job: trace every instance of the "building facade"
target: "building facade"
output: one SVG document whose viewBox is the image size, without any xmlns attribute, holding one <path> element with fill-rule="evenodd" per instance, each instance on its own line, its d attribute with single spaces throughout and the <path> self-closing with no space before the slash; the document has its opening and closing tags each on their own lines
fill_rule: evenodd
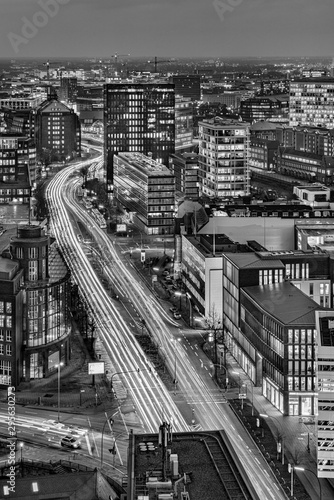
<svg viewBox="0 0 334 500">
<path fill-rule="evenodd" d="M 304 125 L 329 128 L 329 130 L 334 128 L 334 78 L 317 78 L 305 79 L 296 79 L 290 82 L 290 95 L 289 122 L 290 126 Z"/>
<path fill-rule="evenodd" d="M 200 193 L 209 197 L 221 199 L 227 196 L 242 196 L 249 193 L 249 125 L 238 121 L 225 119 L 216 117 L 216 118 L 199 122 L 199 161 Z"/>
<path fill-rule="evenodd" d="M 167 167 L 140 153 L 120 153 L 114 157 L 114 191 L 115 199 L 132 214 L 133 220 L 136 225 L 147 234 L 174 234 L 175 208 L 175 177 Z"/>
<path fill-rule="evenodd" d="M 175 88 L 175 94 L 180 95 L 186 98 L 190 98 L 193 101 L 199 101 L 201 98 L 200 75 L 173 75 L 170 80 L 174 84 Z"/>
<path fill-rule="evenodd" d="M 270 96 L 256 97 L 241 101 L 240 106 L 240 115 L 245 122 L 252 123 L 263 120 L 275 119 L 288 117 L 289 99 L 288 93 L 281 96 Z"/>
<path fill-rule="evenodd" d="M 55 371 L 57 363 L 61 361 L 67 364 L 70 358 L 70 339 L 71 325 L 68 307 L 70 294 L 70 273 L 56 246 L 51 244 L 50 239 L 39 226 L 20 226 L 17 231 L 17 236 L 11 238 L 9 255 L 13 259 L 4 259 L 9 267 L 15 263 L 18 267 L 15 274 L 11 278 L 12 295 L 2 297 L 6 302 L 4 306 L 8 312 L 11 307 L 14 312 L 15 301 L 15 319 L 11 322 L 13 330 L 18 331 L 17 336 L 11 335 L 16 345 L 11 365 L 12 375 L 17 383 L 46 377 Z M 9 327 L 8 321 L 5 317 L 3 323 Z M 12 300 L 12 307 L 7 305 L 8 300 Z M 2 336 L 8 338 L 5 330 Z M 7 379 L 9 385 L 14 385 Z"/>
<path fill-rule="evenodd" d="M 113 166 L 114 156 L 120 152 L 137 152 L 145 155 L 152 154 L 153 159 L 168 166 L 168 156 L 175 152 L 175 99 L 174 84 L 159 81 L 147 83 L 125 83 L 105 84 L 104 89 L 104 146 L 106 175 L 109 193 L 112 191 L 113 179 Z"/>
<path fill-rule="evenodd" d="M 31 189 L 37 179 L 36 160 L 36 147 L 33 139 L 13 134 L 2 133 L 0 136 L 0 204 L 9 203 L 29 203 L 31 193 Z"/>
<path fill-rule="evenodd" d="M 35 137 L 38 157 L 46 151 L 50 154 L 51 161 L 65 161 L 81 155 L 81 132 L 79 119 L 75 112 L 64 104 L 51 97 L 41 105 L 36 111 L 35 132 Z"/>
<path fill-rule="evenodd" d="M 190 98 L 185 98 L 180 96 L 176 96 L 175 99 L 175 152 L 182 152 L 191 151 L 193 148 L 193 104 Z"/>
<path fill-rule="evenodd" d="M 172 173 L 175 177 L 175 190 L 183 193 L 188 198 L 195 200 L 199 197 L 199 175 L 198 155 L 195 153 L 180 153 L 176 154 L 170 155 L 169 160 L 169 167 Z"/>
</svg>

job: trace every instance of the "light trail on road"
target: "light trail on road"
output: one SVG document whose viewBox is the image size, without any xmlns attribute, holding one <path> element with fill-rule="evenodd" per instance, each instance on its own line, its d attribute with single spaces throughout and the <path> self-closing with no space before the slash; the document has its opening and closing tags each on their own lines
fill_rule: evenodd
<svg viewBox="0 0 334 500">
<path fill-rule="evenodd" d="M 47 190 L 47 200 L 51 207 L 51 214 L 55 236 L 63 250 L 79 286 L 87 301 L 91 306 L 100 325 L 99 331 L 110 358 L 117 367 L 117 371 L 131 371 L 122 377 L 127 388 L 130 392 L 145 429 L 149 432 L 156 432 L 163 416 L 167 416 L 167 420 L 172 421 L 174 430 L 190 430 L 189 426 L 181 414 L 133 335 L 99 280 L 77 238 L 69 216 L 68 210 L 87 225 L 93 226 L 93 220 L 88 214 L 75 200 L 74 187 L 68 180 L 74 169 L 69 167 L 58 174 L 50 183 Z M 164 309 L 143 283 L 137 283 L 138 276 L 132 266 L 126 264 L 109 238 L 99 227 L 95 226 L 90 232 L 98 245 L 107 268 L 103 269 L 110 280 L 116 280 L 147 324 L 150 331 L 165 356 L 166 364 L 172 374 L 176 358 L 178 387 L 187 397 L 190 403 L 196 403 L 196 418 L 204 430 L 218 430 L 224 428 L 241 460 L 245 469 L 251 478 L 261 498 L 286 499 L 286 496 L 263 457 L 234 415 L 228 406 L 217 399 L 217 388 L 209 376 L 199 375 L 183 346 L 179 342 L 171 343 L 171 337 L 176 339 L 180 334 L 175 322 L 168 317 Z M 135 371 L 138 367 L 146 370 L 139 373 Z M 59 212 L 53 213 L 57 206 Z"/>
</svg>

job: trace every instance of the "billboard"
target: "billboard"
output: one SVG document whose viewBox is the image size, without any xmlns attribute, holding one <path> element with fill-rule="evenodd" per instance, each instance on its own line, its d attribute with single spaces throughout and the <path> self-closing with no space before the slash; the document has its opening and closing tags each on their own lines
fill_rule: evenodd
<svg viewBox="0 0 334 500">
<path fill-rule="evenodd" d="M 127 228 L 126 224 L 117 224 L 116 227 L 116 232 L 123 232 L 121 233 L 127 232 Z"/>
<path fill-rule="evenodd" d="M 92 363 L 88 363 L 88 375 L 90 375 L 103 374 L 105 370 L 105 363 L 103 362 L 90 362 Z"/>
</svg>

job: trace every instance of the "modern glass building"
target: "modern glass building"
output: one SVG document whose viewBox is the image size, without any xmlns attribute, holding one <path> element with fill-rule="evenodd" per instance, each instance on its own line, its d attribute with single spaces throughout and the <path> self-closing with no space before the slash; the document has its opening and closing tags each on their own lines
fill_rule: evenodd
<svg viewBox="0 0 334 500">
<path fill-rule="evenodd" d="M 106 175 L 109 192 L 112 192 L 113 176 L 113 161 L 114 155 L 120 152 L 138 152 L 146 155 L 151 154 L 153 159 L 168 166 L 168 157 L 175 151 L 175 93 L 173 84 L 160 81 L 147 83 L 131 83 L 127 82 L 108 84 L 104 85 L 104 134 Z"/>
<path fill-rule="evenodd" d="M 114 157 L 114 192 L 116 200 L 132 214 L 134 222 L 139 228 L 149 234 L 174 234 L 175 200 L 175 178 L 168 168 L 163 165 L 140 153 L 120 153 Z"/>
<path fill-rule="evenodd" d="M 23 298 L 21 306 L 22 341 L 21 348 L 23 353 L 21 377 L 25 381 L 45 377 L 56 369 L 55 366 L 60 360 L 67 364 L 70 357 L 70 339 L 71 325 L 68 308 L 70 289 L 70 273 L 57 248 L 51 244 L 50 239 L 39 226 L 23 226 L 18 229 L 17 236 L 13 237 L 10 244 L 10 253 L 23 271 Z"/>
<path fill-rule="evenodd" d="M 224 119 L 217 117 L 216 118 L 205 120 L 199 123 L 199 162 L 200 190 L 201 194 L 213 198 L 221 199 L 227 196 L 242 196 L 249 193 L 249 167 L 248 163 L 249 145 L 249 125 L 235 120 Z"/>
</svg>

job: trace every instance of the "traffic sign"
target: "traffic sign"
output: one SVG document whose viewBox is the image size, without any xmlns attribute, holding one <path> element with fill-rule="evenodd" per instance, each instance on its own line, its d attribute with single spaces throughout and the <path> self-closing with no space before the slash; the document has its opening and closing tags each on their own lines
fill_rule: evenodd
<svg viewBox="0 0 334 500">
<path fill-rule="evenodd" d="M 247 395 L 246 397 L 246 394 L 240 393 L 239 395 L 239 399 L 246 399 Z"/>
</svg>

